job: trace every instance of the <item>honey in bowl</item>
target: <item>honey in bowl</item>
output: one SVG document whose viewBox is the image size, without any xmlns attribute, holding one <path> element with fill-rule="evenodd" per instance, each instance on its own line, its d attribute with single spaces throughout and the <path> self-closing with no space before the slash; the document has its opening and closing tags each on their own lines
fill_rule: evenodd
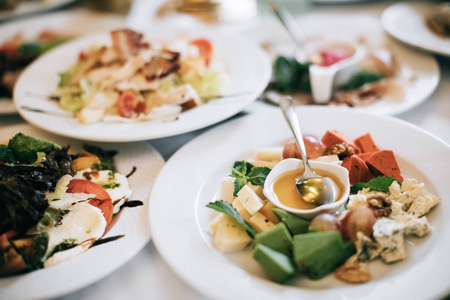
<svg viewBox="0 0 450 300">
<path fill-rule="evenodd" d="M 281 203 L 286 206 L 296 209 L 307 210 L 312 209 L 316 207 L 304 201 L 297 191 L 295 183 L 296 183 L 297 179 L 301 177 L 304 171 L 303 169 L 295 170 L 288 171 L 278 177 L 273 184 L 273 190 L 276 195 Z M 329 178 L 332 182 L 335 189 L 336 193 L 334 201 L 342 197 L 345 189 L 343 184 L 339 181 L 337 176 L 330 172 L 318 169 L 314 169 L 314 172 L 320 176 Z"/>
</svg>

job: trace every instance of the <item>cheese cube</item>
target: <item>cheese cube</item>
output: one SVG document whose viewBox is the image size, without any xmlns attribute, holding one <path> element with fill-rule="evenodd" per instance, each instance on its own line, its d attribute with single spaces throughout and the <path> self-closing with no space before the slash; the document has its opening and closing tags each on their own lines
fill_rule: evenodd
<svg viewBox="0 0 450 300">
<path fill-rule="evenodd" d="M 270 147 L 272 148 L 267 148 L 259 150 L 257 153 L 257 160 L 259 160 L 277 163 L 282 160 L 282 157 L 283 147 Z"/>
<path fill-rule="evenodd" d="M 266 167 L 272 169 L 275 167 L 276 163 L 271 162 L 267 161 L 259 160 L 246 160 L 250 163 L 255 167 Z"/>
<path fill-rule="evenodd" d="M 232 205 L 236 210 L 243 218 L 244 220 L 248 222 L 252 215 L 245 209 L 239 198 L 237 198 L 233 201 Z"/>
<path fill-rule="evenodd" d="M 342 163 L 339 158 L 338 155 L 332 154 L 334 155 L 327 155 L 318 157 L 312 160 L 320 161 L 322 162 L 333 163 L 341 165 Z"/>
<path fill-rule="evenodd" d="M 222 213 L 218 214 L 210 223 L 209 226 L 213 233 L 216 234 L 219 224 L 220 221 L 224 214 Z"/>
<path fill-rule="evenodd" d="M 273 211 L 274 208 L 276 208 L 274 204 L 271 202 L 269 202 L 264 205 L 264 206 L 259 212 L 265 216 L 268 219 L 275 224 L 277 224 L 279 223 L 279 219 L 275 213 Z"/>
<path fill-rule="evenodd" d="M 261 198 L 262 200 L 267 199 L 264 194 L 263 192 L 263 188 L 265 187 L 261 186 L 257 186 L 252 184 L 253 183 L 248 182 L 247 185 L 255 192 L 257 196 Z"/>
<path fill-rule="evenodd" d="M 247 185 L 246 185 L 238 192 L 238 196 L 237 199 L 239 199 L 247 211 L 252 215 L 253 215 L 263 207 L 265 203 L 264 203 L 258 195 Z"/>
<path fill-rule="evenodd" d="M 214 244 L 220 252 L 232 252 L 239 251 L 243 250 L 246 246 L 251 240 L 251 237 L 247 233 L 244 227 L 235 220 L 227 215 L 223 215 L 219 223 L 218 229 L 214 239 Z"/>
<path fill-rule="evenodd" d="M 227 177 L 222 180 L 220 194 L 220 200 L 221 200 L 232 203 L 234 199 L 235 198 L 233 194 L 234 192 L 234 184 L 235 178 L 231 177 Z"/>
<path fill-rule="evenodd" d="M 258 233 L 262 232 L 274 226 L 274 223 L 267 218 L 262 214 L 258 212 L 257 212 L 250 218 L 249 223 L 254 230 Z"/>
</svg>

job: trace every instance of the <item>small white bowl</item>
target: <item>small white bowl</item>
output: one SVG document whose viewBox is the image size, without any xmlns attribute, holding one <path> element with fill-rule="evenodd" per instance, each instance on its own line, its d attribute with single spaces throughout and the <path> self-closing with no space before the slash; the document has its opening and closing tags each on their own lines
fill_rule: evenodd
<svg viewBox="0 0 450 300">
<path fill-rule="evenodd" d="M 316 46 L 314 51 L 316 52 L 324 48 L 342 49 L 350 56 L 330 66 L 321 66 L 313 63 L 309 68 L 311 86 L 313 99 L 317 103 L 326 103 L 330 101 L 333 93 L 334 88 L 343 84 L 346 83 L 357 70 L 358 63 L 361 61 L 365 54 L 365 50 L 363 47 L 345 43 L 328 43 L 321 46 Z"/>
<path fill-rule="evenodd" d="M 263 192 L 266 197 L 277 207 L 284 210 L 299 216 L 305 219 L 309 220 L 322 213 L 328 213 L 333 214 L 346 202 L 349 196 L 350 190 L 349 174 L 347 169 L 341 166 L 331 163 L 309 160 L 310 165 L 313 170 L 323 170 L 335 174 L 337 178 L 344 187 L 344 191 L 342 197 L 331 203 L 322 205 L 312 209 L 306 210 L 291 208 L 281 203 L 273 189 L 274 182 L 278 179 L 280 175 L 292 170 L 303 169 L 303 163 L 301 160 L 293 158 L 289 158 L 281 161 L 274 167 L 267 177 L 265 182 Z"/>
</svg>

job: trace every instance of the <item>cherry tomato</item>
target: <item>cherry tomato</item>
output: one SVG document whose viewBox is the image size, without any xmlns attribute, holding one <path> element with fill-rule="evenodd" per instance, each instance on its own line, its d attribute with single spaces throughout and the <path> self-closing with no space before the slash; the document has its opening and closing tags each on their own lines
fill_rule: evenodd
<svg viewBox="0 0 450 300">
<path fill-rule="evenodd" d="M 108 193 L 102 187 L 95 183 L 91 181 L 83 179 L 72 179 L 68 185 L 67 193 L 78 193 L 95 194 L 96 198 L 89 201 L 89 205 L 90 204 L 100 209 L 102 212 L 107 224 L 106 228 L 108 228 L 111 222 L 113 214 L 113 206 L 112 201 Z"/>
<path fill-rule="evenodd" d="M 309 159 L 320 157 L 324 154 L 324 147 L 320 139 L 313 135 L 307 134 L 302 136 L 305 144 L 306 152 Z M 291 140 L 284 146 L 283 153 L 283 159 L 288 158 L 296 158 L 301 159 L 300 153 L 295 141 Z"/>
<path fill-rule="evenodd" d="M 138 99 L 138 92 L 131 90 L 125 90 L 120 96 L 118 100 L 117 105 L 120 116 L 126 118 L 130 118 L 134 117 L 138 114 L 144 112 L 146 108 L 146 103 Z"/>
<path fill-rule="evenodd" d="M 199 51 L 201 56 L 205 58 L 206 64 L 208 66 L 212 55 L 213 49 L 213 47 L 210 41 L 206 39 L 197 39 L 192 41 L 191 40 L 191 44 L 197 47 L 198 47 Z"/>
</svg>

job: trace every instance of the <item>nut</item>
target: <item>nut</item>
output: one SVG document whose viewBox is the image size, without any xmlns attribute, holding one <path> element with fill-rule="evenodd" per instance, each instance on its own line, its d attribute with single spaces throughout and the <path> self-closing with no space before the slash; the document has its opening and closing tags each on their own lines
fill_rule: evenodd
<svg viewBox="0 0 450 300">
<path fill-rule="evenodd" d="M 386 197 L 382 195 L 377 194 L 375 195 L 371 195 L 367 197 L 367 202 L 369 207 L 374 211 L 375 217 L 376 217 L 385 216 L 383 217 L 389 216 L 392 211 L 391 205 L 392 203 L 389 198 Z"/>
<path fill-rule="evenodd" d="M 324 154 L 327 155 L 338 155 L 341 160 L 346 157 L 353 155 L 355 152 L 353 147 L 348 144 L 349 143 L 343 142 L 345 143 L 337 144 L 336 144 L 325 150 Z"/>
<path fill-rule="evenodd" d="M 363 283 L 367 282 L 371 280 L 371 275 L 369 269 L 368 263 L 361 263 L 347 262 L 337 269 L 335 273 L 336 278 L 345 282 L 352 283 Z"/>
</svg>

